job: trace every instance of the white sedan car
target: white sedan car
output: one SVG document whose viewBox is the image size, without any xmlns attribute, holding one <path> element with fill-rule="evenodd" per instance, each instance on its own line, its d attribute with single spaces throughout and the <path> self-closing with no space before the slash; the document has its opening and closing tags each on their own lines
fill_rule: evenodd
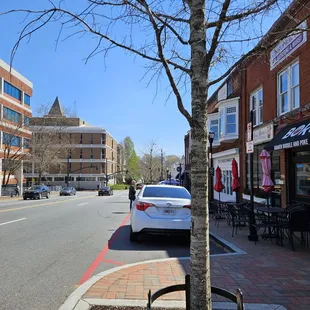
<svg viewBox="0 0 310 310">
<path fill-rule="evenodd" d="M 155 234 L 190 234 L 191 218 L 191 195 L 184 187 L 165 185 L 145 185 L 140 191 L 132 205 L 131 214 L 131 221 L 130 240 L 134 242 L 140 233 Z"/>
</svg>

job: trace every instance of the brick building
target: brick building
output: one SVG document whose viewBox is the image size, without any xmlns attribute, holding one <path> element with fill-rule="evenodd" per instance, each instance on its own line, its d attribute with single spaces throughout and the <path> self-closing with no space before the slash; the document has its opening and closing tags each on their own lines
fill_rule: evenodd
<svg viewBox="0 0 310 310">
<path fill-rule="evenodd" d="M 248 123 L 250 110 L 254 110 L 254 186 L 256 195 L 261 192 L 262 172 L 259 154 L 264 148 L 270 151 L 272 160 L 272 178 L 275 184 L 275 190 L 273 194 L 275 198 L 275 204 L 285 206 L 292 201 L 308 201 L 310 194 L 310 168 L 309 162 L 310 150 L 308 143 L 309 134 L 306 127 L 308 123 L 310 100 L 310 53 L 309 32 L 300 30 L 309 28 L 309 7 L 310 1 L 294 1 L 276 22 L 266 36 L 267 40 L 272 41 L 279 38 L 271 33 L 283 33 L 283 30 L 300 29 L 280 41 L 277 45 L 270 49 L 264 55 L 249 60 L 246 64 L 246 69 L 244 85 L 244 116 Z M 242 183 L 249 188 L 249 159 L 244 156 L 244 164 L 242 168 L 246 172 L 243 176 Z M 245 135 L 243 141 L 243 149 L 245 149 Z"/>
<path fill-rule="evenodd" d="M 2 184 L 10 186 L 18 184 L 22 191 L 24 181 L 23 172 L 23 159 L 28 151 L 27 143 L 31 136 L 31 132 L 29 129 L 29 121 L 32 115 L 30 104 L 33 86 L 31 82 L 0 59 L 0 172 L 0 194 L 8 194 L 4 187 L 1 188 Z"/>
<path fill-rule="evenodd" d="M 309 132 L 310 126 L 310 82 L 310 54 L 309 31 L 301 31 L 309 28 L 310 0 L 301 0 L 293 2 L 274 24 L 264 38 L 268 42 L 279 41 L 276 45 L 259 55 L 254 55 L 238 65 L 224 82 L 208 100 L 208 130 L 216 133 L 213 146 L 213 157 L 214 167 L 219 166 L 224 174 L 222 180 L 226 188 L 221 195 L 221 200 L 231 201 L 235 200 L 235 195 L 231 190 L 231 161 L 234 157 L 239 165 L 241 189 L 244 198 L 249 198 L 250 181 L 249 168 L 249 157 L 246 153 L 247 125 L 250 120 L 250 111 L 253 110 L 254 170 L 254 185 L 255 201 L 262 202 L 268 197 L 262 190 L 262 170 L 259 155 L 264 148 L 270 151 L 272 162 L 272 178 L 275 184 L 275 189 L 272 195 L 275 204 L 285 206 L 292 201 L 300 201 L 307 202 L 310 196 L 310 151 L 310 136 Z M 285 30 L 289 32 L 289 36 L 283 37 Z"/>
<path fill-rule="evenodd" d="M 83 120 L 77 117 L 66 117 L 66 116 L 57 97 L 48 114 L 43 117 L 34 117 L 31 121 L 31 126 L 34 135 L 38 134 L 41 125 L 53 127 L 60 127 L 61 130 L 68 139 L 68 152 L 65 152 L 64 158 L 60 160 L 62 163 L 59 168 L 53 167 L 50 171 L 46 171 L 43 175 L 42 181 L 49 186 L 64 186 L 68 175 L 70 184 L 78 189 L 96 189 L 98 185 L 101 186 L 105 184 L 107 174 L 109 178 L 109 184 L 114 184 L 116 181 L 116 173 L 119 167 L 117 161 L 117 142 L 110 133 L 103 128 L 89 125 Z M 27 165 L 30 165 L 25 175 L 29 185 L 38 182 L 38 173 L 34 162 Z"/>
</svg>

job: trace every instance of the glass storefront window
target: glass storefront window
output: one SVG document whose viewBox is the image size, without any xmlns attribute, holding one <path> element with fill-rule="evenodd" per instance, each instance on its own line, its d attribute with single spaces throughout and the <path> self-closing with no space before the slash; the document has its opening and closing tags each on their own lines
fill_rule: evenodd
<svg viewBox="0 0 310 310">
<path fill-rule="evenodd" d="M 310 196 L 310 163 L 296 163 L 295 166 L 296 176 L 295 174 L 296 180 L 296 195 L 303 196 Z"/>
</svg>

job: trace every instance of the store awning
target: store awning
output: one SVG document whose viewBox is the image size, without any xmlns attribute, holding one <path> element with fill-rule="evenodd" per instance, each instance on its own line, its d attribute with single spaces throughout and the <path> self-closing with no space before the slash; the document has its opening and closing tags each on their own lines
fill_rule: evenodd
<svg viewBox="0 0 310 310">
<path fill-rule="evenodd" d="M 305 146 L 309 145 L 310 141 L 310 119 L 304 121 L 288 125 L 279 132 L 267 145 L 265 149 L 270 151 L 275 150 L 287 149 L 292 148 Z"/>
</svg>

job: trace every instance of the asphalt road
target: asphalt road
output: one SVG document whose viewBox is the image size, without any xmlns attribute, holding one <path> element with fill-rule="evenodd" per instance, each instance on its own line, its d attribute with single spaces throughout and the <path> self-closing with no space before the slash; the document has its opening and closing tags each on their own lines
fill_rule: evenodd
<svg viewBox="0 0 310 310">
<path fill-rule="evenodd" d="M 57 309 L 74 289 L 93 275 L 105 270 L 124 264 L 151 259 L 189 255 L 189 244 L 177 238 L 169 239 L 148 238 L 137 244 L 130 244 L 129 239 L 129 221 L 127 192 L 114 192 L 114 196 L 108 197 L 98 197 L 95 192 L 88 192 L 78 193 L 76 197 L 63 197 L 53 196 L 48 199 L 36 200 L 0 201 L 0 281 L 1 285 L 0 294 L 0 310 L 16 310 Z"/>
</svg>

